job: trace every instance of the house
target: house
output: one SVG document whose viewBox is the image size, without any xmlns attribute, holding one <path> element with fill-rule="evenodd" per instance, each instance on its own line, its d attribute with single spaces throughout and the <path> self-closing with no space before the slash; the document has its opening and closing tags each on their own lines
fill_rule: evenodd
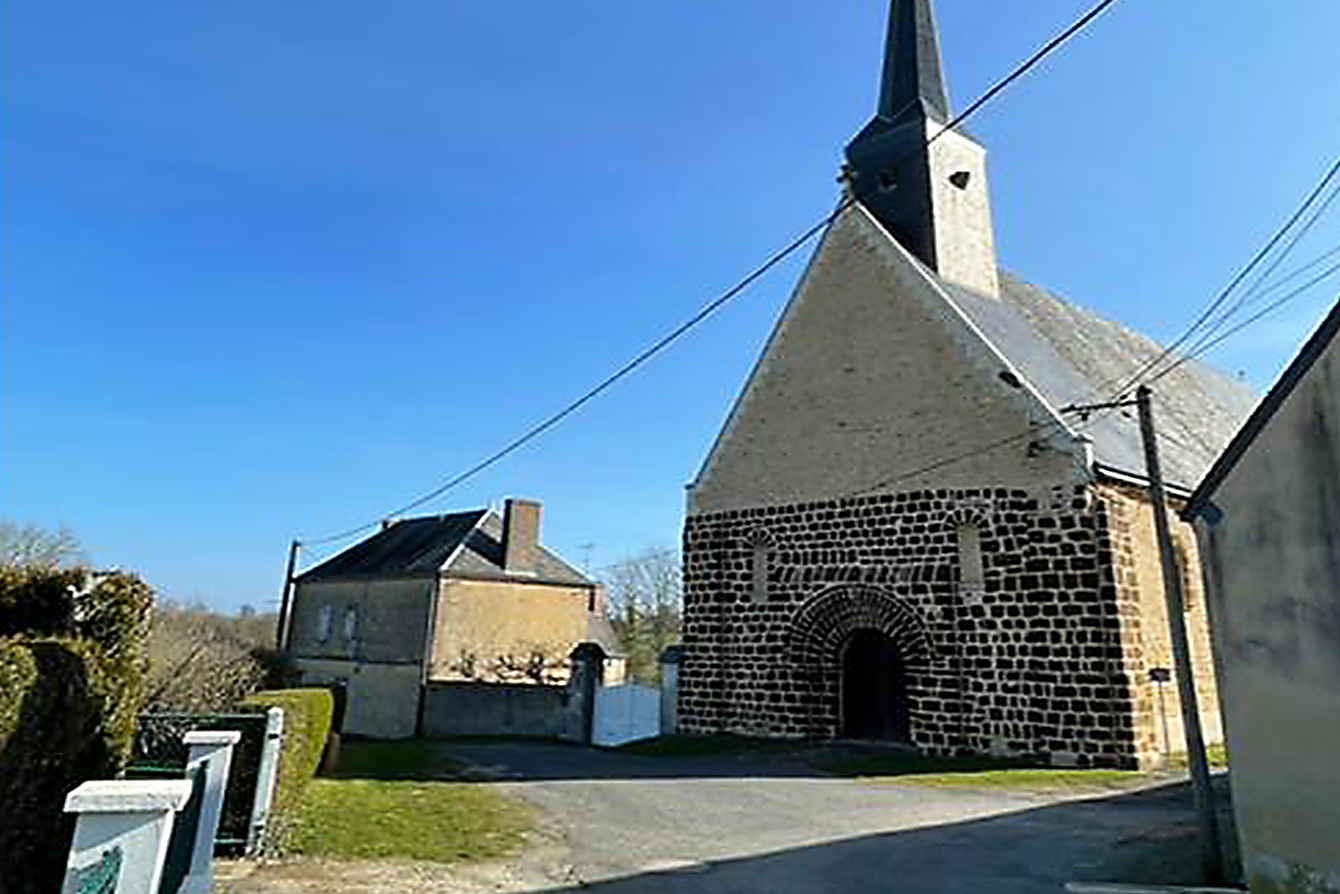
<svg viewBox="0 0 1340 894">
<path fill-rule="evenodd" d="M 286 648 L 305 684 L 343 684 L 347 698 L 343 732 L 389 738 L 413 736 L 420 728 L 424 688 L 435 683 L 455 681 L 560 685 L 567 681 L 569 653 L 580 643 L 594 640 L 613 653 L 613 636 L 604 612 L 603 595 L 595 583 L 540 544 L 541 503 L 509 498 L 502 516 L 486 509 L 390 522 L 374 535 L 295 578 Z M 618 662 L 609 663 L 607 680 L 618 678 Z"/>
<path fill-rule="evenodd" d="M 1340 893 L 1340 631 L 1340 307 L 1338 303 L 1213 466 L 1191 498 L 1183 515 L 1194 521 L 1203 554 L 1228 749 L 1231 756 L 1233 800 L 1246 874 L 1253 892 Z"/>
<path fill-rule="evenodd" d="M 846 148 L 844 205 L 831 222 L 688 493 L 685 529 L 685 652 L 680 671 L 679 724 L 688 731 L 780 736 L 880 738 L 903 741 L 926 751 L 996 753 L 1085 766 L 1152 766 L 1182 747 L 1177 692 L 1163 683 L 1172 664 L 1152 514 L 1135 411 L 1104 409 L 1085 417 L 1066 408 L 1107 401 L 1161 349 L 1154 341 L 1077 307 L 997 266 L 984 148 L 960 129 L 941 132 L 950 116 L 930 0 L 895 0 L 891 9 L 878 113 Z M 1247 390 L 1204 365 L 1188 363 L 1159 382 L 1154 402 L 1169 492 L 1184 499 L 1253 406 Z M 1175 532 L 1188 585 L 1194 662 L 1209 739 L 1217 739 L 1218 715 L 1195 537 L 1183 522 Z"/>
</svg>

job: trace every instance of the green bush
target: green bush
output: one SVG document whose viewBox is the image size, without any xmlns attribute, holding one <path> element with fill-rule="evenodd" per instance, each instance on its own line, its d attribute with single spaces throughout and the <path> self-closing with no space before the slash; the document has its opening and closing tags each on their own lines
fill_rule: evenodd
<svg viewBox="0 0 1340 894">
<path fill-rule="evenodd" d="M 85 780 L 116 776 L 124 767 L 132 751 L 137 716 L 143 696 L 144 635 L 153 592 L 139 579 L 122 573 L 91 578 L 86 572 L 7 567 L 0 569 L 0 636 L 11 637 L 0 641 L 0 803 L 10 817 L 22 817 L 22 822 L 0 823 L 0 893 L 11 894 L 57 890 L 63 873 L 71 823 L 62 811 L 66 794 Z"/>
<path fill-rule="evenodd" d="M 88 574 L 82 570 L 62 570 L 43 568 L 0 566 L 0 636 L 29 635 L 61 636 L 73 634 L 75 621 L 75 593 L 84 589 Z"/>
<path fill-rule="evenodd" d="M 239 702 L 239 708 L 262 711 L 274 706 L 283 709 L 285 735 L 272 811 L 272 833 L 268 833 L 267 849 L 283 849 L 304 796 L 319 766 L 331 725 L 333 710 L 333 696 L 324 687 L 261 691 Z"/>
<path fill-rule="evenodd" d="M 128 727 L 124 721 L 128 697 L 116 677 L 107 671 L 100 647 L 88 641 L 71 639 L 17 639 L 0 640 L 0 777 L 0 802 L 10 817 L 22 817 L 22 822 L 0 823 L 0 891 L 7 893 L 56 891 L 63 873 L 71 825 L 63 810 L 64 796 L 85 780 L 112 777 L 123 768 L 133 742 L 134 712 Z"/>
</svg>

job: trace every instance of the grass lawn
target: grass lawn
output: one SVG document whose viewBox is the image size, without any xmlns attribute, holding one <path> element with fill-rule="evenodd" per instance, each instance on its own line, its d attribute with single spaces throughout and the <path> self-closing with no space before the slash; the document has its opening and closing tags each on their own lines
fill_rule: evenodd
<svg viewBox="0 0 1340 894">
<path fill-rule="evenodd" d="M 1053 792 L 1123 789 L 1150 779 L 1149 774 L 1133 771 L 1106 770 L 1028 769 L 1007 769 L 975 772 L 909 774 L 905 775 L 873 777 L 865 781 L 890 782 L 938 787 L 966 787 L 1004 789 L 1009 788 Z"/>
<path fill-rule="evenodd" d="M 343 747 L 339 772 L 333 777 L 314 780 L 294 823 L 291 849 L 294 853 L 337 859 L 370 859 L 403 858 L 442 862 L 483 859 L 504 855 L 520 847 L 534 820 L 530 808 L 484 784 L 437 781 L 458 771 L 459 766 L 441 757 L 434 743 L 412 741 L 391 743 L 354 742 Z"/>
<path fill-rule="evenodd" d="M 1208 764 L 1211 770 L 1223 770 L 1228 768 L 1228 757 L 1225 745 L 1220 742 L 1206 746 Z M 1188 758 L 1186 752 L 1179 752 L 1170 755 L 1168 759 L 1168 768 L 1175 770 L 1187 770 L 1189 766 Z"/>
<path fill-rule="evenodd" d="M 410 779 L 432 780 L 437 779 L 453 779 L 465 766 L 445 755 L 439 744 L 431 740 L 414 739 L 388 742 L 352 740 L 342 745 L 337 768 L 330 776 L 337 778 L 351 778 L 387 780 Z"/>
</svg>

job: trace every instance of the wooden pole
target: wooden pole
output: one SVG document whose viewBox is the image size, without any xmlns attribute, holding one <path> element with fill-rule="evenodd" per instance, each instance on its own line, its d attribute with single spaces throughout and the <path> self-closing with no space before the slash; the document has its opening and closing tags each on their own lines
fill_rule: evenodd
<svg viewBox="0 0 1340 894">
<path fill-rule="evenodd" d="M 291 543 L 289 550 L 286 570 L 281 598 L 281 603 L 276 634 L 276 649 L 282 652 L 286 647 L 288 621 L 292 584 L 301 542 L 295 539 Z"/>
<path fill-rule="evenodd" d="M 1201 855 L 1206 884 L 1218 884 L 1223 876 L 1218 826 L 1195 690 L 1194 675 L 1185 620 L 1181 575 L 1173 547 L 1150 400 L 1151 390 L 1143 384 L 1137 391 L 1137 402 L 1159 549 L 1173 655 L 1173 665 L 1178 686 L 1189 765 L 1201 829 Z"/>
</svg>

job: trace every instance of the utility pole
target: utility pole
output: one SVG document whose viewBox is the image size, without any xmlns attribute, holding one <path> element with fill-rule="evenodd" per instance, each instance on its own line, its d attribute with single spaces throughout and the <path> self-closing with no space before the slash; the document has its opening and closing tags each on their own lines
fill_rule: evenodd
<svg viewBox="0 0 1340 894">
<path fill-rule="evenodd" d="M 1194 794 L 1201 827 L 1202 861 L 1206 884 L 1218 884 L 1222 879 L 1222 863 L 1218 825 L 1199 714 L 1185 617 L 1181 575 L 1173 547 L 1150 400 L 1151 390 L 1142 384 L 1137 390 L 1136 396 L 1160 556 L 1175 670 Z"/>
<path fill-rule="evenodd" d="M 289 619 L 290 599 L 293 579 L 300 547 L 300 542 L 296 539 L 291 542 L 289 550 L 287 564 L 281 598 L 280 610 L 276 634 L 276 649 L 281 652 L 285 649 L 287 628 Z"/>
</svg>

